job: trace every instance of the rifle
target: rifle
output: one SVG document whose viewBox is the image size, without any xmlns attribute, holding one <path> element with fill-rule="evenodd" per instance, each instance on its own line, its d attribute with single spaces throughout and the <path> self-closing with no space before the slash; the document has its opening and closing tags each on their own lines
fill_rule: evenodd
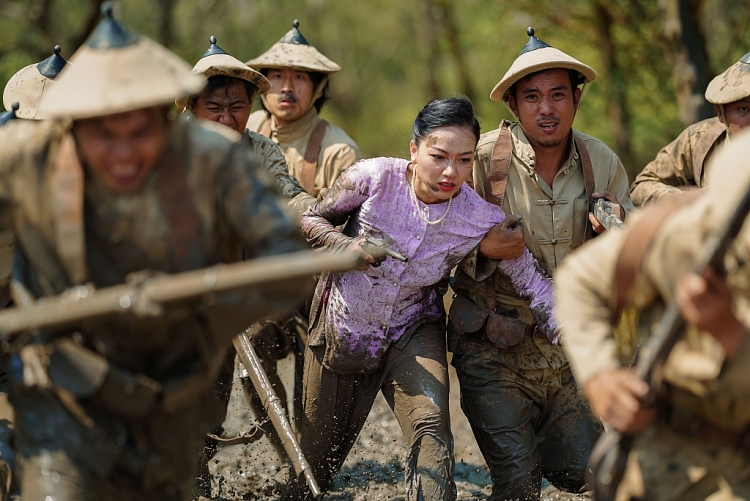
<svg viewBox="0 0 750 501">
<path fill-rule="evenodd" d="M 297 477 L 302 474 L 315 500 L 320 500 L 323 495 L 319 488 L 308 464 L 286 417 L 279 398 L 275 393 L 270 382 L 254 349 L 250 338 L 245 332 L 235 338 L 233 343 L 241 362 L 245 367 L 252 382 L 259 396 L 271 422 L 279 436 L 285 451 L 291 460 Z"/>
<path fill-rule="evenodd" d="M 203 298 L 203 302 L 210 305 L 217 301 L 215 296 L 245 288 L 261 288 L 278 297 L 278 283 L 311 276 L 322 271 L 343 271 L 355 268 L 358 256 L 348 253 L 317 253 L 310 250 L 230 264 L 221 264 L 198 270 L 168 275 L 153 275 L 142 271 L 128 277 L 127 283 L 97 290 L 91 285 L 74 286 L 57 297 L 42 298 L 23 308 L 12 308 L 0 311 L 0 339 L 6 340 L 12 334 L 33 329 L 72 327 L 84 320 L 101 317 L 117 313 L 131 313 L 142 319 L 160 315 L 168 304 L 193 298 Z M 257 304 L 249 304 L 247 309 L 258 308 L 257 319 L 273 312 L 264 310 L 261 296 Z"/>
<path fill-rule="evenodd" d="M 610 202 L 609 202 L 603 198 L 598 198 L 593 204 L 592 211 L 596 219 L 608 230 L 623 227 L 624 223 L 613 211 Z"/>
<path fill-rule="evenodd" d="M 671 301 L 661 318 L 655 334 L 646 341 L 637 353 L 634 372 L 637 377 L 649 385 L 649 392 L 640 400 L 643 407 L 651 405 L 655 400 L 662 383 L 663 366 L 671 351 L 682 335 L 685 326 L 683 318 L 675 301 Z M 589 484 L 593 489 L 593 496 L 596 501 L 613 501 L 625 471 L 627 459 L 635 440 L 635 436 L 612 430 L 605 433 L 598 441 L 591 454 Z M 740 231 L 750 210 L 750 189 L 744 195 L 735 211 L 720 229 L 710 237 L 701 250 L 695 271 L 699 273 L 710 267 L 720 276 L 725 276 L 724 260 L 729 247 Z"/>
<path fill-rule="evenodd" d="M 365 250 L 373 254 L 376 259 L 385 258 L 385 256 L 389 256 L 404 263 L 408 262 L 408 258 L 404 255 L 396 251 L 386 244 L 382 240 L 371 237 L 367 237 L 365 240 Z M 372 266 L 378 266 L 382 261 L 380 260 Z"/>
</svg>

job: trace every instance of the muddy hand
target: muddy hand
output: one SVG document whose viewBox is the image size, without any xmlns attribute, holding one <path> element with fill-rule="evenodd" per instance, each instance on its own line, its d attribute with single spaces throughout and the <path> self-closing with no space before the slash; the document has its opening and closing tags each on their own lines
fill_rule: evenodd
<svg viewBox="0 0 750 501">
<path fill-rule="evenodd" d="M 629 369 L 606 369 L 596 373 L 585 382 L 584 387 L 594 413 L 601 419 L 621 432 L 632 434 L 640 433 L 647 427 L 654 417 L 654 409 L 642 407 L 641 400 L 648 392 L 648 385 L 636 377 Z"/>
<path fill-rule="evenodd" d="M 520 216 L 516 215 L 509 215 L 508 217 L 489 231 L 482 240 L 479 245 L 479 253 L 484 257 L 491 259 L 501 259 L 505 260 L 518 258 L 523 254 L 524 246 L 524 239 L 523 224 Z"/>
<path fill-rule="evenodd" d="M 370 268 L 371 265 L 379 265 L 385 257 L 378 259 L 365 250 L 366 246 L 364 238 L 357 238 L 349 245 L 348 250 L 359 254 L 360 257 L 358 263 L 357 270 L 364 271 Z"/>
</svg>

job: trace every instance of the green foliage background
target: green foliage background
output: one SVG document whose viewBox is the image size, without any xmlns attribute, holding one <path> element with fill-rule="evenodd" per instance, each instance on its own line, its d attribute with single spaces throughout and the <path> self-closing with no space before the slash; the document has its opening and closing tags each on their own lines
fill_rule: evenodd
<svg viewBox="0 0 750 501">
<path fill-rule="evenodd" d="M 612 119 L 606 109 L 612 82 L 624 85 L 627 109 L 631 118 L 628 129 L 632 153 L 626 167 L 632 176 L 684 128 L 678 117 L 672 73 L 660 41 L 661 24 L 658 0 L 610 0 L 605 6 L 616 20 L 610 32 L 614 58 L 622 69 L 615 75 L 602 72 L 602 51 L 596 31 L 601 26 L 594 13 L 603 0 L 117 0 L 113 2 L 117 16 L 133 28 L 165 44 L 192 64 L 207 49 L 209 35 L 215 35 L 221 47 L 243 61 L 262 53 L 291 27 L 292 19 L 300 19 L 302 33 L 312 44 L 344 68 L 332 77 L 332 99 L 323 110 L 323 117 L 343 127 L 359 144 L 365 156 L 403 156 L 407 153 L 410 127 L 415 114 L 430 98 L 475 90 L 474 101 L 484 132 L 495 128 L 502 118 L 513 118 L 502 104 L 489 101 L 489 92 L 505 72 L 527 40 L 526 26 L 534 26 L 539 38 L 593 66 L 600 76 L 587 90 L 574 127 L 606 142 L 615 149 Z M 14 72 L 49 55 L 55 42 L 61 45 L 67 58 L 84 39 L 100 0 L 0 0 L 0 80 L 7 81 Z M 699 12 L 714 75 L 720 72 L 750 49 L 750 36 L 746 35 L 750 11 L 748 2 L 736 0 L 692 0 Z M 454 48 L 445 22 L 447 14 L 455 27 Z M 459 62 L 467 69 L 461 74 Z"/>
</svg>

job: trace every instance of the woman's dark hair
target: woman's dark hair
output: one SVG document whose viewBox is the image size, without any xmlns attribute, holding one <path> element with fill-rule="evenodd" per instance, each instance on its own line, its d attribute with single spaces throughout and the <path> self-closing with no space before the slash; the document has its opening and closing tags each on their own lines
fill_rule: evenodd
<svg viewBox="0 0 750 501">
<path fill-rule="evenodd" d="M 480 134 L 480 125 L 474 113 L 474 109 L 471 100 L 463 95 L 449 98 L 434 100 L 425 105 L 414 121 L 412 129 L 412 139 L 417 146 L 424 137 L 439 128 L 453 126 L 466 128 L 470 129 L 478 142 Z"/>
</svg>

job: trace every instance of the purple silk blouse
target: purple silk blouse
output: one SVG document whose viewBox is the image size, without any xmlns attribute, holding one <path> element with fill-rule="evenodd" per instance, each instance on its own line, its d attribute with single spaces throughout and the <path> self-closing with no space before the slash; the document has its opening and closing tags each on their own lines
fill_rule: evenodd
<svg viewBox="0 0 750 501">
<path fill-rule="evenodd" d="M 438 320 L 445 312 L 437 285 L 448 278 L 451 270 L 476 247 L 489 230 L 505 218 L 502 209 L 485 201 L 467 184 L 454 196 L 450 210 L 441 224 L 427 225 L 416 212 L 421 210 L 430 222 L 439 219 L 447 209 L 448 202 L 428 205 L 419 202 L 415 205 L 406 176 L 408 161 L 394 158 L 376 158 L 359 161 L 342 174 L 328 194 L 304 213 L 301 222 L 302 231 L 314 248 L 346 248 L 355 238 L 376 237 L 408 257 L 407 264 L 388 257 L 379 267 L 331 274 L 319 283 L 316 298 L 325 303 L 321 321 L 328 348 L 327 363 L 333 371 L 370 373 L 376 370 L 388 346 L 399 339 L 409 327 L 421 322 Z M 532 311 L 544 311 L 539 327 L 548 333 L 557 330 L 552 315 L 552 283 L 541 271 L 529 251 L 517 259 L 500 261 L 498 268 L 509 276 L 517 291 L 532 300 Z M 331 222 L 338 224 L 348 216 L 349 220 L 343 234 Z"/>
</svg>

